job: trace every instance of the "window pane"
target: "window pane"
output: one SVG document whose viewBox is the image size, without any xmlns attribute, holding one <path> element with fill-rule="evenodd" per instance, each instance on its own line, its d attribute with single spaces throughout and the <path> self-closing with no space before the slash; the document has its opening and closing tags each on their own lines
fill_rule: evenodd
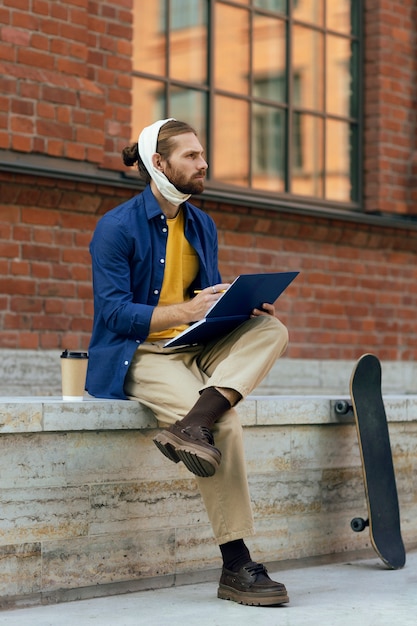
<svg viewBox="0 0 417 626">
<path fill-rule="evenodd" d="M 162 76 L 166 75 L 166 53 L 167 49 L 166 32 L 167 25 L 165 17 L 164 2 L 155 2 L 141 3 L 141 8 L 134 11 L 134 42 L 140 42 L 140 45 L 133 45 L 133 69 L 151 74 Z"/>
<path fill-rule="evenodd" d="M 287 0 L 254 0 L 254 5 L 255 7 L 272 11 L 277 11 L 281 13 L 287 13 Z"/>
<path fill-rule="evenodd" d="M 291 192 L 298 195 L 305 195 L 310 196 L 323 197 L 323 173 L 324 169 L 323 154 L 323 120 L 315 116 L 294 112 L 292 122 L 291 145 L 292 160 L 291 183 Z"/>
<path fill-rule="evenodd" d="M 323 26 L 323 18 L 324 14 L 323 5 L 323 0 L 294 0 L 293 5 L 293 16 L 295 20 L 299 20 L 305 22 L 319 26 Z"/>
<path fill-rule="evenodd" d="M 299 105 L 303 108 L 319 111 L 323 111 L 323 77 L 324 73 L 323 60 L 323 35 L 313 30 L 299 26 L 295 26 L 293 37 L 293 64 L 292 77 L 294 94 L 299 90 Z M 299 84 L 297 88 L 297 81 Z"/>
<path fill-rule="evenodd" d="M 203 93 L 193 90 L 178 88 L 172 88 L 169 99 L 169 115 L 179 120 L 187 122 L 196 130 L 202 145 L 206 146 L 206 124 L 207 120 L 206 97 Z"/>
<path fill-rule="evenodd" d="M 171 77 L 179 80 L 197 83 L 206 83 L 207 77 L 207 0 L 171 0 L 171 21 L 176 27 L 171 26 L 170 45 L 170 55 L 169 60 Z"/>
<path fill-rule="evenodd" d="M 165 118 L 166 112 L 165 88 L 163 83 L 157 81 L 133 78 L 132 101 L 132 131 L 134 135 L 133 140 L 137 139 L 136 134 L 144 127 L 159 119 Z"/>
<path fill-rule="evenodd" d="M 358 157 L 360 153 L 359 140 L 359 129 L 357 124 L 350 124 L 350 171 L 351 191 L 350 198 L 352 202 L 359 202 L 360 198 L 359 196 L 360 190 L 359 191 L 360 175 L 360 162 Z"/>
<path fill-rule="evenodd" d="M 350 179 L 351 165 L 351 140 L 352 140 L 349 123 L 333 120 L 327 120 L 326 125 L 326 198 L 330 200 L 335 200 L 348 203 L 351 199 L 351 183 Z"/>
<path fill-rule="evenodd" d="M 249 107 L 246 102 L 221 96 L 215 98 L 214 154 L 212 156 L 212 174 L 216 180 L 224 183 L 242 186 L 248 186 L 249 180 L 249 148 L 248 144 L 249 132 Z"/>
<path fill-rule="evenodd" d="M 248 95 L 249 89 L 249 15 L 248 11 L 217 3 L 215 11 L 215 46 L 214 50 L 215 80 L 216 88 Z"/>
<path fill-rule="evenodd" d="M 255 97 L 263 98 L 272 100 L 276 102 L 285 102 L 287 98 L 286 79 L 286 25 L 283 21 L 268 17 L 258 15 L 255 16 L 253 33 L 253 70 L 254 92 Z"/>
<path fill-rule="evenodd" d="M 252 187 L 272 191 L 285 191 L 285 165 L 286 143 L 286 112 L 262 105 L 254 105 L 253 109 L 252 132 Z"/>
<path fill-rule="evenodd" d="M 328 113 L 340 116 L 349 117 L 350 113 L 351 93 L 352 88 L 351 75 L 351 43 L 349 39 L 329 35 L 327 39 L 327 50 L 326 59 L 327 63 L 326 72 L 326 109 Z"/>
<path fill-rule="evenodd" d="M 327 5 L 327 29 L 336 31 L 347 34 L 350 34 L 352 30 L 351 9 L 351 0 L 328 0 Z M 353 4 L 360 4 L 355 0 Z"/>
<path fill-rule="evenodd" d="M 172 30 L 188 28 L 200 25 L 206 22 L 205 17 L 207 0 L 170 0 L 171 25 L 170 26 Z"/>
</svg>

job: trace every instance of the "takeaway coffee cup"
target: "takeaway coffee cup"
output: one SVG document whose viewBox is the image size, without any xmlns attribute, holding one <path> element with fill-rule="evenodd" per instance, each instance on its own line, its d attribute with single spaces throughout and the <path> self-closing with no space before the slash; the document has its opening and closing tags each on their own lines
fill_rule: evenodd
<svg viewBox="0 0 417 626">
<path fill-rule="evenodd" d="M 63 401 L 83 401 L 88 359 L 88 352 L 81 352 L 66 350 L 61 354 L 62 391 Z"/>
</svg>

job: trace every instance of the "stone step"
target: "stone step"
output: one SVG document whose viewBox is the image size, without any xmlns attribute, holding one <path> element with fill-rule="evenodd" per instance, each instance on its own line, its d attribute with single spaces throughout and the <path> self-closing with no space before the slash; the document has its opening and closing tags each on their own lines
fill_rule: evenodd
<svg viewBox="0 0 417 626">
<path fill-rule="evenodd" d="M 108 400 L 87 397 L 81 402 L 73 402 L 63 401 L 61 397 L 24 396 L 20 398 L 3 395 L 0 399 L 0 433 L 81 430 L 115 430 L 156 428 L 158 424 L 150 410 L 136 401 Z M 345 423 L 354 420 L 351 412 L 344 416 L 336 414 L 335 405 L 338 400 L 350 400 L 347 395 L 332 396 L 324 395 L 251 395 L 237 407 L 244 427 L 273 425 L 332 424 Z M 385 394 L 384 400 L 388 421 L 417 421 L 417 395 L 393 394 Z"/>
</svg>

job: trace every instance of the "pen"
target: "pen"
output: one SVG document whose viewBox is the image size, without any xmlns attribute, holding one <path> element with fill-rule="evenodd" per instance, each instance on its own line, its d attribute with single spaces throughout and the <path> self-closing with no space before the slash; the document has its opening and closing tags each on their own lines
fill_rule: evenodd
<svg viewBox="0 0 417 626">
<path fill-rule="evenodd" d="M 216 291 L 216 293 L 224 293 L 228 290 L 223 289 L 223 290 Z M 193 294 L 197 294 L 202 292 L 202 290 L 194 290 Z"/>
</svg>

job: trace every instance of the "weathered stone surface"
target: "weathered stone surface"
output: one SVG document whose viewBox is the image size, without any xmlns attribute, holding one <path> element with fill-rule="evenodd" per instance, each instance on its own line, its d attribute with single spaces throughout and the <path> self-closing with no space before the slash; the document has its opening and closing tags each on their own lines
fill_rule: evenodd
<svg viewBox="0 0 417 626">
<path fill-rule="evenodd" d="M 77 537 L 88 534 L 90 505 L 89 500 L 89 486 L 83 486 L 78 487 L 17 489 L 0 489 L 1 508 L 0 525 L 0 538 L 1 544 L 48 540 L 55 538 Z"/>
<path fill-rule="evenodd" d="M 14 545 L 0 545 L 0 599 L 9 596 L 21 596 L 34 594 L 42 591 L 42 564 L 41 545 L 39 541 L 34 543 L 21 543 Z"/>
<path fill-rule="evenodd" d="M 69 539 L 65 541 L 48 541 L 43 546 L 43 562 L 42 580 L 45 591 L 103 584 L 164 575 L 173 571 L 175 567 L 175 532 L 170 528 L 162 530 L 138 532 L 127 534 L 115 534 L 108 536 Z"/>
<path fill-rule="evenodd" d="M 19 432 L 34 432 L 42 430 L 42 405 L 29 402 L 18 402 L 1 402 L 0 421 L 0 433 Z"/>
<path fill-rule="evenodd" d="M 183 480 L 160 481 L 145 481 L 128 483 L 96 485 L 91 486 L 91 520 L 90 531 L 91 535 L 122 533 L 134 530 L 139 532 L 164 528 L 171 526 L 175 527 L 192 526 L 199 523 L 202 517 L 206 520 L 206 513 L 194 479 L 188 478 Z"/>
<path fill-rule="evenodd" d="M 0 402 L 3 428 L 0 433 L 0 598 L 36 594 L 51 598 L 66 590 L 165 577 L 168 584 L 173 584 L 174 576 L 220 567 L 220 557 L 195 480 L 183 465 L 170 462 L 154 447 L 155 421 L 134 402 L 92 401 L 65 404 L 54 398 L 29 401 Z M 340 420 L 333 412 L 334 397 L 256 397 L 246 399 L 238 409 L 243 422 L 248 473 L 257 535 L 247 541 L 255 558 L 262 561 L 296 558 L 369 548 L 369 533 L 353 533 L 350 528 L 351 517 L 366 515 L 361 463 L 355 427 L 352 416 Z M 412 396 L 390 396 L 386 403 L 401 510 L 403 536 L 406 543 L 416 542 L 417 496 L 415 481 L 417 466 L 417 399 Z"/>
</svg>

